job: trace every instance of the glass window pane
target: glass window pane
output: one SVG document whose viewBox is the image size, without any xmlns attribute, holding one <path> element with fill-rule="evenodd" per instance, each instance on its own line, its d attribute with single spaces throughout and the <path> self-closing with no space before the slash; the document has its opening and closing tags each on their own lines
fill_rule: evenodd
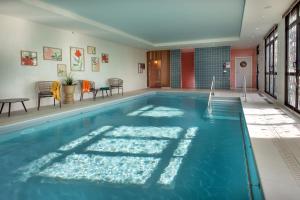
<svg viewBox="0 0 300 200">
<path fill-rule="evenodd" d="M 288 76 L 288 87 L 287 85 L 288 89 L 288 104 L 294 107 L 295 107 L 296 90 L 296 80 L 295 76 Z"/>
<path fill-rule="evenodd" d="M 267 46 L 266 51 L 266 72 L 269 72 L 269 46 Z"/>
<path fill-rule="evenodd" d="M 270 86 L 270 90 L 269 92 L 272 96 L 273 94 L 273 75 L 270 75 L 270 84 L 269 82 Z"/>
<path fill-rule="evenodd" d="M 298 110 L 300 107 L 300 87 L 298 87 Z M 298 77 L 299 84 L 300 86 L 300 77 Z"/>
<path fill-rule="evenodd" d="M 265 88 L 266 92 L 269 92 L 269 75 L 266 75 L 266 84 Z"/>
<path fill-rule="evenodd" d="M 277 72 L 278 58 L 278 43 L 277 39 L 275 39 L 274 44 L 274 72 Z"/>
<path fill-rule="evenodd" d="M 271 43 L 270 48 L 270 72 L 274 71 L 273 70 L 273 43 Z"/>
<path fill-rule="evenodd" d="M 297 18 L 297 10 L 295 9 L 290 13 L 289 18 L 289 24 L 292 24 Z"/>
<path fill-rule="evenodd" d="M 277 75 L 274 75 L 274 81 L 273 85 L 274 89 L 274 96 L 277 97 L 277 83 L 276 85 L 277 79 Z"/>
<path fill-rule="evenodd" d="M 293 26 L 288 32 L 288 72 L 295 72 L 296 66 L 295 67 L 296 57 L 296 26 Z"/>
</svg>

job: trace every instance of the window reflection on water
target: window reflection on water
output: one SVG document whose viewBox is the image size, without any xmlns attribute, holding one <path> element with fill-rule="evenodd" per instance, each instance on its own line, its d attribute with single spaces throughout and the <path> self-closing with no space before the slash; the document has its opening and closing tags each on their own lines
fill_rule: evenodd
<svg viewBox="0 0 300 200">
<path fill-rule="evenodd" d="M 20 181 L 27 182 L 32 177 L 48 178 L 56 180 L 69 180 L 92 181 L 116 184 L 133 184 L 138 185 L 145 184 L 151 177 L 153 172 L 157 170 L 157 167 L 160 162 L 164 162 L 159 178 L 156 183 L 160 185 L 170 186 L 174 186 L 176 176 L 192 144 L 192 141 L 198 130 L 197 126 L 186 129 L 179 127 L 165 126 L 167 127 L 143 126 L 121 126 L 117 127 L 107 126 L 103 126 L 86 135 L 76 139 L 58 148 L 57 152 L 50 153 L 18 169 L 16 173 L 20 173 Z M 178 109 L 149 105 L 128 114 L 128 116 L 157 117 L 178 117 L 183 116 L 184 112 Z M 171 142 L 177 145 L 172 155 L 167 157 L 163 156 L 163 152 L 169 148 Z"/>
</svg>

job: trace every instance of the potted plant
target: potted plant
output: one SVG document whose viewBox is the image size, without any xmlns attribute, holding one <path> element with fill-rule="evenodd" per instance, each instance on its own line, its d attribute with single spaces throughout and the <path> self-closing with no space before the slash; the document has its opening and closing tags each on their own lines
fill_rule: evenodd
<svg viewBox="0 0 300 200">
<path fill-rule="evenodd" d="M 72 75 L 71 74 L 70 72 L 69 74 L 67 74 L 64 80 L 63 86 L 64 96 L 64 103 L 67 104 L 74 103 L 74 97 L 75 87 L 76 85 Z"/>
</svg>

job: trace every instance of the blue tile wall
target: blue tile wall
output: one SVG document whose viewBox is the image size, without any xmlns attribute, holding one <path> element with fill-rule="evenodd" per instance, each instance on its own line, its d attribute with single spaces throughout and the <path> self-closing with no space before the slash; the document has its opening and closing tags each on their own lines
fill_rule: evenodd
<svg viewBox="0 0 300 200">
<path fill-rule="evenodd" d="M 215 87 L 222 89 L 230 89 L 230 69 L 225 69 L 228 71 L 224 73 L 223 64 L 230 61 L 230 46 L 225 46 L 223 47 L 201 48 L 196 48 L 195 51 L 195 84 L 196 88 L 210 88 L 212 77 L 215 76 Z"/>
<path fill-rule="evenodd" d="M 171 88 L 181 88 L 181 50 L 179 49 L 175 49 L 177 50 L 171 50 L 170 53 L 170 62 L 171 80 Z"/>
</svg>

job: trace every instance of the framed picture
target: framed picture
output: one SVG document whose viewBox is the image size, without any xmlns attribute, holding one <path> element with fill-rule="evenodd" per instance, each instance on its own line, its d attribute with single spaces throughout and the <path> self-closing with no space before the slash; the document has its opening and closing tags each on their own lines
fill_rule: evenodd
<svg viewBox="0 0 300 200">
<path fill-rule="evenodd" d="M 99 72 L 100 71 L 100 67 L 99 58 L 97 57 L 91 57 L 91 61 L 92 71 L 95 72 Z"/>
<path fill-rule="evenodd" d="M 87 53 L 90 54 L 96 54 L 96 47 L 91 46 L 87 46 Z"/>
<path fill-rule="evenodd" d="M 62 61 L 62 49 L 49 47 L 43 47 L 43 56 L 44 60 Z"/>
<path fill-rule="evenodd" d="M 102 54 L 101 59 L 103 64 L 104 63 L 108 63 L 109 61 L 109 54 L 103 53 Z"/>
<path fill-rule="evenodd" d="M 83 48 L 71 47 L 70 48 L 70 67 L 71 71 L 84 71 L 85 66 L 84 57 L 84 50 Z"/>
<path fill-rule="evenodd" d="M 26 51 L 22 50 L 21 53 L 21 65 L 30 66 L 37 66 L 37 52 L 30 51 Z"/>
<path fill-rule="evenodd" d="M 145 69 L 145 63 L 138 63 L 138 73 L 143 73 L 143 72 Z"/>
<path fill-rule="evenodd" d="M 66 77 L 67 73 L 67 68 L 66 64 L 57 64 L 57 76 L 60 77 Z"/>
</svg>

